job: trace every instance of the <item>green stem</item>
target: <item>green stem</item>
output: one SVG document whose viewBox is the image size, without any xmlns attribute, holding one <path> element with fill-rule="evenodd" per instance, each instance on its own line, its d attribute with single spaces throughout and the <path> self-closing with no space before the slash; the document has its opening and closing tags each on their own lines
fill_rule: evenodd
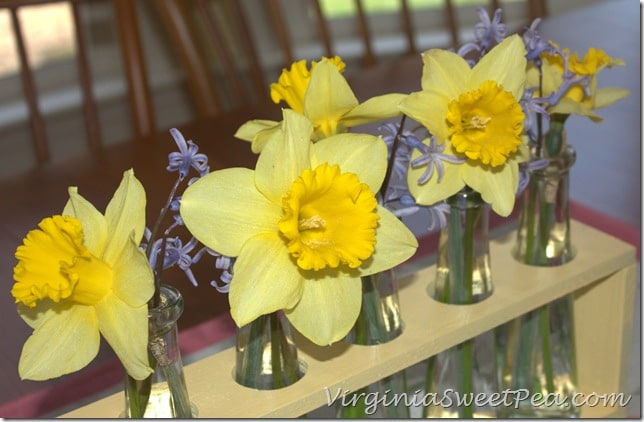
<svg viewBox="0 0 644 422">
<path fill-rule="evenodd" d="M 474 262 L 474 246 L 476 241 L 475 236 L 475 230 L 478 220 L 480 209 L 468 207 L 465 212 L 465 232 L 463 236 L 463 242 L 462 246 L 463 252 L 463 269 L 462 273 L 463 281 L 463 287 L 465 295 L 462 303 L 469 304 L 473 303 L 473 284 Z"/>
<path fill-rule="evenodd" d="M 555 204 L 546 202 L 545 198 L 541 198 L 541 202 L 539 214 L 539 244 L 537 261 L 537 265 L 545 266 L 548 262 L 547 251 L 548 245 L 550 241 L 550 236 L 553 229 L 555 217 L 554 213 L 555 211 Z"/>
<path fill-rule="evenodd" d="M 281 341 L 274 341 L 278 338 L 282 337 L 281 333 L 281 329 L 279 325 L 278 317 L 275 313 L 268 316 L 269 320 L 268 322 L 271 328 L 271 358 L 273 382 L 274 389 L 283 387 L 283 377 L 281 361 Z"/>
<path fill-rule="evenodd" d="M 344 419 L 362 419 L 366 417 L 366 409 L 365 398 L 368 393 L 368 387 L 364 387 L 355 392 L 350 394 L 349 403 L 354 403 L 356 405 L 342 406 L 340 410 L 340 417 Z"/>
<path fill-rule="evenodd" d="M 238 368 L 238 374 L 241 378 L 241 383 L 246 386 L 255 384 L 254 377 L 260 373 L 262 349 L 261 340 L 264 327 L 265 316 L 260 316 L 259 318 L 251 323 L 248 341 L 244 355 L 241 369 Z"/>
<path fill-rule="evenodd" d="M 177 369 L 173 364 L 162 366 L 162 367 L 170 392 L 173 402 L 172 402 L 174 409 L 174 415 L 178 418 L 186 419 L 192 417 L 192 412 L 190 403 L 188 398 L 188 394 L 185 381 Z"/>
<path fill-rule="evenodd" d="M 548 305 L 544 305 L 539 309 L 540 317 L 540 323 L 542 342 L 543 363 L 546 380 L 546 388 L 548 393 L 554 393 L 555 387 L 554 388 L 553 372 L 551 351 L 550 342 L 550 333 L 549 312 Z"/>
<path fill-rule="evenodd" d="M 464 303 L 469 304 L 473 302 L 473 285 L 475 229 L 477 223 L 479 210 L 478 208 L 467 207 L 465 214 L 465 232 L 463 236 L 463 242 L 462 246 L 463 250 L 463 289 L 465 294 Z M 465 397 L 469 397 L 473 392 L 473 339 L 469 339 L 462 344 L 461 356 L 462 378 L 462 387 L 461 391 Z M 471 402 L 468 402 L 463 409 L 463 418 L 473 418 L 473 407 Z"/>
<path fill-rule="evenodd" d="M 462 263 L 464 262 L 462 246 L 462 241 L 463 235 L 461 225 L 461 218 L 460 213 L 454 209 L 449 213 L 448 230 L 448 254 L 449 276 L 446 282 L 450 292 L 450 298 L 449 303 L 456 304 L 462 304 L 462 299 L 464 295 L 462 283 L 464 278 L 463 274 L 464 270 Z"/>
<path fill-rule="evenodd" d="M 406 372 L 403 370 L 386 377 L 380 381 L 380 390 L 383 394 L 388 391 L 397 394 L 395 393 L 407 392 Z M 409 410 L 404 401 L 396 405 L 386 406 L 385 405 L 383 410 L 385 418 L 397 419 L 410 417 Z"/>
<path fill-rule="evenodd" d="M 534 262 L 535 234 L 535 211 L 537 203 L 539 190 L 538 187 L 538 181 L 533 179 L 529 182 L 528 189 L 529 198 L 528 199 L 526 220 L 526 248 L 524 260 L 527 264 Z"/>
<path fill-rule="evenodd" d="M 126 377 L 126 386 L 128 394 L 128 406 L 129 418 L 140 419 L 144 417 L 151 389 L 151 382 L 152 374 L 144 380 L 138 381 L 128 375 Z"/>
<path fill-rule="evenodd" d="M 281 351 L 284 360 L 283 364 L 284 366 L 285 378 L 288 384 L 289 385 L 293 383 L 299 379 L 299 363 L 296 351 L 298 350 L 290 344 L 288 339 L 286 335 L 280 335 L 281 343 Z M 275 314 L 275 319 L 279 318 L 279 316 Z M 282 328 L 280 328 L 281 333 Z"/>
<path fill-rule="evenodd" d="M 459 353 L 461 364 L 461 388 L 459 389 L 463 397 L 469 398 L 473 393 L 473 345 L 474 339 L 470 339 L 462 343 Z M 460 416 L 468 419 L 473 418 L 473 407 L 471 401 L 467 401 Z"/>
<path fill-rule="evenodd" d="M 564 125 L 568 115 L 560 114 L 555 114 L 551 116 L 550 125 L 545 140 L 545 152 L 549 158 L 559 156 L 565 147 L 565 143 L 563 137 L 563 133 Z"/>
<path fill-rule="evenodd" d="M 378 274 L 362 277 L 363 291 L 363 301 L 362 305 L 365 311 L 366 319 L 368 326 L 368 335 L 373 343 L 379 344 L 387 342 L 388 338 L 388 334 L 380 304 L 380 295 L 378 287 Z"/>
<path fill-rule="evenodd" d="M 461 223 L 461 213 L 454 209 L 450 213 L 449 232 L 450 264 L 450 279 L 454 294 L 452 303 L 459 304 L 473 304 L 473 285 L 475 231 L 481 210 L 477 207 L 472 207 L 467 204 L 464 211 L 464 217 L 465 223 L 463 229 Z M 456 355 L 458 371 L 460 375 L 459 388 L 459 393 L 468 398 L 473 392 L 473 340 L 471 339 L 456 347 Z M 462 418 L 473 418 L 473 406 L 469 401 L 459 412 Z"/>
<path fill-rule="evenodd" d="M 426 374 L 426 378 L 425 393 L 427 394 L 434 391 L 433 384 L 434 376 L 434 372 L 436 361 L 436 356 L 433 356 L 428 359 L 428 365 Z M 430 411 L 429 407 L 425 407 L 422 415 L 426 418 L 430 416 Z"/>
</svg>

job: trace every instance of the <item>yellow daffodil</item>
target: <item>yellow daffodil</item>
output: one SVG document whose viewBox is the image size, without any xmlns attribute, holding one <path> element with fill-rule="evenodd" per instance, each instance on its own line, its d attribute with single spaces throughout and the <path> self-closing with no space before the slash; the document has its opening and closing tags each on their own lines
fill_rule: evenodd
<svg viewBox="0 0 644 422">
<path fill-rule="evenodd" d="M 383 181 L 387 163 L 386 143 L 373 135 L 341 134 L 313 143 L 309 141 L 314 129 L 308 119 L 286 108 L 279 135 L 266 145 L 259 157 L 255 170 L 236 168 L 212 172 L 187 188 L 182 198 L 180 210 L 183 221 L 196 238 L 209 247 L 225 255 L 236 257 L 229 295 L 232 317 L 240 327 L 262 315 L 283 309 L 294 327 L 316 344 L 327 345 L 344 337 L 355 323 L 361 306 L 362 288 L 360 277 L 392 268 L 409 258 L 418 246 L 414 235 L 390 212 L 378 204 L 375 195 Z"/>
<path fill-rule="evenodd" d="M 608 106 L 629 95 L 629 91 L 624 89 L 611 87 L 597 88 L 597 76 L 603 69 L 624 65 L 624 61 L 620 59 L 613 59 L 600 49 L 590 48 L 583 58 L 579 58 L 579 54 L 575 52 L 571 54 L 568 49 L 564 49 L 563 53 L 568 56 L 569 71 L 576 75 L 590 77 L 590 82 L 586 88 L 578 85 L 572 85 L 557 102 L 547 109 L 550 115 L 560 114 L 565 115 L 575 114 L 588 117 L 597 123 L 604 120 L 593 111 Z M 564 70 L 563 59 L 560 55 L 543 53 L 541 56 L 542 60 L 542 94 L 535 90 L 535 95 L 547 96 L 558 91 L 564 82 Z M 539 86 L 539 71 L 532 65 L 528 70 L 527 79 L 527 86 Z"/>
<path fill-rule="evenodd" d="M 348 128 L 394 117 L 400 114 L 397 105 L 406 96 L 402 94 L 388 94 L 372 98 L 360 104 L 342 73 L 345 64 L 338 57 L 331 59 L 324 58 L 319 62 L 313 62 L 310 73 L 306 67 L 306 61 L 302 60 L 292 65 L 290 70 L 284 70 L 277 83 L 271 85 L 271 96 L 275 102 L 284 101 L 295 111 L 306 116 L 313 123 L 314 131 L 311 140 L 316 141 L 335 134 L 346 132 Z M 235 136 L 240 139 L 252 142 L 252 151 L 258 154 L 279 129 L 279 122 L 267 120 L 251 120 L 240 127 Z"/>
<path fill-rule="evenodd" d="M 411 94 L 399 104 L 402 112 L 425 126 L 434 135 L 444 154 L 465 160 L 461 164 L 448 160 L 441 163 L 444 171 L 440 179 L 436 173 L 420 186 L 418 182 L 425 170 L 421 168 L 411 168 L 408 174 L 408 185 L 417 202 L 426 205 L 431 205 L 454 194 L 467 185 L 481 194 L 484 201 L 489 202 L 496 213 L 506 217 L 512 211 L 519 179 L 518 163 L 528 158 L 522 134 L 524 115 L 518 102 L 523 93 L 526 71 L 525 48 L 519 36 L 511 36 L 495 47 L 472 68 L 458 55 L 450 51 L 434 49 L 423 54 L 424 69 L 421 82 L 422 90 Z M 429 139 L 424 142 L 429 145 Z"/>
<path fill-rule="evenodd" d="M 41 221 L 38 228 L 30 232 L 16 251 L 18 263 L 14 269 L 15 283 L 11 291 L 16 301 L 19 314 L 34 330 L 24 345 L 19 364 L 19 374 L 22 379 L 43 380 L 56 377 L 79 370 L 88 364 L 98 353 L 101 333 L 111 346 L 129 374 L 136 379 L 145 379 L 152 371 L 148 364 L 147 342 L 148 338 L 148 301 L 153 293 L 153 277 L 147 258 L 139 246 L 145 227 L 145 191 L 130 169 L 125 173 L 119 186 L 107 207 L 104 215 L 78 193 L 75 187 L 68 188 L 70 197 L 61 215 L 46 218 Z"/>
</svg>

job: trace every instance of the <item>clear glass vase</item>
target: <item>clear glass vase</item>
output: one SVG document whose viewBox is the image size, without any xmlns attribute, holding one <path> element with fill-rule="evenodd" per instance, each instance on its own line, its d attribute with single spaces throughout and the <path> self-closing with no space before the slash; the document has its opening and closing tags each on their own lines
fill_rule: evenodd
<svg viewBox="0 0 644 422">
<path fill-rule="evenodd" d="M 565 264 L 574 258 L 575 250 L 571 242 L 569 203 L 569 172 L 576 160 L 576 153 L 573 147 L 569 145 L 565 145 L 560 153 L 553 157 L 547 158 L 547 165 L 543 168 L 531 171 L 528 185 L 522 194 L 519 203 L 520 209 L 516 243 L 512 253 L 515 259 L 525 264 L 539 266 L 552 266 Z"/>
<path fill-rule="evenodd" d="M 363 296 L 361 309 L 355 324 L 344 340 L 352 344 L 369 346 L 386 343 L 393 340 L 402 334 L 404 328 L 400 312 L 397 280 L 394 269 L 385 271 L 362 277 Z M 409 409 L 402 400 L 398 405 L 386 406 L 372 406 L 364 402 L 367 394 L 376 394 L 380 397 L 393 397 L 407 392 L 407 384 L 405 370 L 386 377 L 372 385 L 363 388 L 355 392 L 338 405 L 337 416 L 341 418 L 361 418 L 377 416 L 388 418 L 409 418 Z"/>
<path fill-rule="evenodd" d="M 502 384 L 505 388 L 520 390 L 527 393 L 528 397 L 515 397 L 518 405 L 502 409 L 502 413 L 507 416 L 560 418 L 578 416 L 578 409 L 570 405 L 576 390 L 576 356 L 574 344 L 573 300 L 570 295 L 543 306 L 501 326 L 504 344 L 499 344 L 499 351 L 503 361 Z M 561 130 L 549 139 L 559 140 L 556 148 L 544 149 L 553 155 L 547 159 L 546 167 L 531 172 L 529 183 L 521 198 L 517 240 L 513 253 L 514 258 L 525 264 L 535 266 L 559 266 L 571 261 L 576 253 L 571 241 L 569 206 L 569 172 L 576 160 L 576 151 L 566 143 L 565 131 Z M 530 400 L 542 394 L 555 401 Z"/>
<path fill-rule="evenodd" d="M 297 347 L 294 340 L 293 330 L 290 323 L 282 311 L 278 311 L 270 314 L 263 315 L 237 330 L 236 345 L 236 365 L 234 371 L 235 382 L 247 387 L 260 390 L 269 390 L 282 388 L 291 385 L 303 377 L 305 370 L 303 362 L 299 361 Z"/>
<path fill-rule="evenodd" d="M 478 302 L 488 297 L 493 292 L 489 248 L 489 221 L 490 205 L 484 202 L 478 192 L 466 189 L 447 199 L 450 210 L 447 224 L 440 233 L 437 263 L 437 275 L 434 287 L 433 298 L 444 303 L 465 305 Z"/>
<path fill-rule="evenodd" d="M 191 405 L 185 381 L 182 360 L 179 347 L 177 322 L 183 311 L 184 305 L 183 299 L 179 291 L 170 285 L 161 285 L 160 297 L 161 301 L 159 306 L 149 310 L 148 316 L 149 326 L 149 349 L 150 363 L 154 371 L 146 380 L 138 381 L 126 375 L 125 396 L 125 417 L 132 418 L 189 418 L 197 416 L 197 408 Z"/>
<path fill-rule="evenodd" d="M 503 368 L 503 388 L 515 392 L 510 399 L 512 405 L 500 409 L 501 415 L 505 417 L 567 418 L 578 417 L 580 408 L 573 406 L 573 398 L 576 393 L 577 377 L 574 336 L 573 303 L 572 294 L 559 299 L 530 312 L 506 324 L 507 344 L 505 350 L 505 362 Z"/>
<path fill-rule="evenodd" d="M 467 306 L 481 301 L 492 295 L 493 289 L 490 262 L 488 229 L 490 207 L 482 199 L 479 193 L 467 188 L 447 199 L 450 209 L 447 225 L 440 233 L 437 267 L 437 276 L 431 292 L 433 299 L 452 305 Z M 497 409 L 490 401 L 474 399 L 478 397 L 490 397 L 499 391 L 496 355 L 495 332 L 490 330 L 429 358 L 425 392 L 436 399 L 428 400 L 424 412 L 425 417 L 448 418 L 497 417 Z"/>
<path fill-rule="evenodd" d="M 393 269 L 362 277 L 363 296 L 361 309 L 356 323 L 344 340 L 349 343 L 363 345 L 374 345 L 388 342 L 398 337 L 403 331 L 403 324 L 400 312 L 397 280 Z"/>
</svg>

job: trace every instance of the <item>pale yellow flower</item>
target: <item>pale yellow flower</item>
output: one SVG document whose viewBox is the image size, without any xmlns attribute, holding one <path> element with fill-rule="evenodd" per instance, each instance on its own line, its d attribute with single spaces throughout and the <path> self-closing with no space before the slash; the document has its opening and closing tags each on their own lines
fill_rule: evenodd
<svg viewBox="0 0 644 422">
<path fill-rule="evenodd" d="M 383 181 L 387 164 L 387 148 L 382 140 L 372 135 L 356 134 L 338 134 L 315 143 L 309 142 L 314 128 L 308 119 L 286 108 L 279 134 L 267 144 L 259 156 L 255 170 L 240 168 L 227 169 L 210 173 L 189 186 L 182 197 L 180 210 L 183 221 L 194 236 L 207 246 L 225 255 L 236 257 L 229 296 L 232 317 L 240 327 L 263 315 L 283 309 L 294 327 L 316 344 L 327 345 L 343 338 L 355 323 L 361 306 L 362 286 L 360 277 L 392 268 L 409 258 L 418 246 L 414 235 L 390 212 L 378 204 L 375 195 Z"/>
<path fill-rule="evenodd" d="M 444 173 L 440 182 L 436 173 L 423 185 L 417 184 L 425 168 L 410 168 L 408 175 L 409 190 L 419 204 L 430 205 L 449 197 L 467 185 L 481 194 L 484 201 L 489 202 L 495 212 L 503 216 L 509 215 L 513 208 L 518 181 L 518 163 L 528 158 L 522 133 L 524 117 L 519 101 L 523 93 L 526 73 L 525 47 L 517 35 L 507 38 L 488 53 L 472 68 L 457 54 L 445 50 L 433 49 L 423 54 L 424 65 L 420 91 L 409 95 L 400 105 L 402 112 L 425 126 L 436 138 L 438 144 L 446 144 L 443 153 L 465 159 L 463 165 L 443 161 Z"/>
<path fill-rule="evenodd" d="M 75 187 L 69 187 L 70 198 L 61 214 L 41 220 L 38 229 L 30 231 L 15 253 L 18 263 L 14 269 L 15 283 L 11 291 L 16 300 L 19 315 L 35 330 L 24 344 L 19 363 L 19 374 L 22 379 L 43 380 L 56 377 L 79 370 L 88 364 L 98 353 L 101 333 L 111 346 L 129 374 L 136 379 L 145 379 L 152 371 L 148 363 L 147 341 L 148 337 L 148 301 L 154 292 L 153 277 L 147 258 L 139 246 L 145 226 L 145 191 L 130 169 L 125 172 L 122 181 L 108 205 L 104 215 L 78 193 Z"/>
<path fill-rule="evenodd" d="M 628 90 L 613 87 L 597 88 L 598 75 L 603 69 L 624 65 L 624 61 L 620 59 L 613 59 L 600 49 L 590 48 L 581 59 L 576 51 L 571 54 L 567 48 L 563 50 L 563 54 L 569 54 L 569 70 L 577 75 L 590 77 L 590 83 L 586 89 L 578 85 L 572 85 L 557 103 L 547 108 L 548 114 L 553 115 L 558 114 L 567 115 L 574 114 L 588 117 L 595 122 L 601 122 L 603 119 L 593 111 L 612 104 L 624 98 L 630 94 Z M 537 89 L 533 95 L 545 97 L 559 90 L 564 81 L 563 75 L 564 67 L 561 55 L 542 53 L 542 91 L 540 95 Z M 537 68 L 530 65 L 527 76 L 527 86 L 539 87 L 539 73 Z"/>
<path fill-rule="evenodd" d="M 306 61 L 296 62 L 289 71 L 284 71 L 277 84 L 271 84 L 271 96 L 277 102 L 283 100 L 295 111 L 307 117 L 313 124 L 314 130 L 311 140 L 316 141 L 335 134 L 347 132 L 348 128 L 394 117 L 400 114 L 397 105 L 406 96 L 402 94 L 390 94 L 374 97 L 360 104 L 341 72 L 345 64 L 337 57 L 333 59 L 324 58 L 319 62 L 314 62 L 310 74 L 306 68 Z M 251 120 L 240 127 L 235 136 L 240 139 L 252 142 L 252 151 L 258 154 L 279 129 L 279 122 L 267 120 Z"/>
</svg>

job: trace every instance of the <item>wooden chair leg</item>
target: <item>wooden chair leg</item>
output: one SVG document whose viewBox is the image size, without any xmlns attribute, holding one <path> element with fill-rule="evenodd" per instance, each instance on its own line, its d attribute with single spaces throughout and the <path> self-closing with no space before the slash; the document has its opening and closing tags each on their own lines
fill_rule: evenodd
<svg viewBox="0 0 644 422">
<path fill-rule="evenodd" d="M 49 161 L 50 157 L 44 120 L 41 113 L 38 102 L 38 96 L 28 57 L 22 29 L 19 18 L 17 7 L 11 7 L 10 10 L 11 19 L 20 65 L 21 78 L 30 118 L 30 123 L 37 162 L 41 164 Z"/>
<path fill-rule="evenodd" d="M 133 122 L 135 136 L 144 138 L 152 134 L 155 128 L 154 113 L 150 94 L 146 67 L 141 44 L 136 13 L 136 4 L 130 0 L 116 0 L 114 1 L 121 40 L 121 44 L 130 96 L 130 103 L 134 117 Z"/>
</svg>

